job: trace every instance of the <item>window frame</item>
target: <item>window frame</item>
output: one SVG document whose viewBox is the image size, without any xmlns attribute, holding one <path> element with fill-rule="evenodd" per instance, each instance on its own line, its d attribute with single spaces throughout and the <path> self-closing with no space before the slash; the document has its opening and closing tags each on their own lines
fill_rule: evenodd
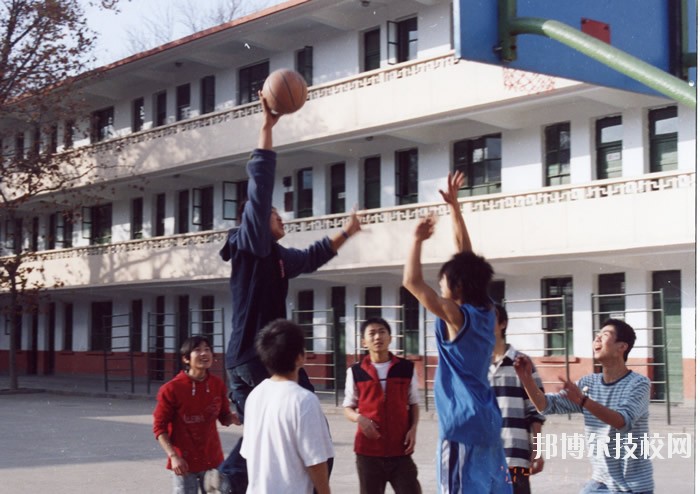
<svg viewBox="0 0 700 494">
<path fill-rule="evenodd" d="M 239 69 L 238 74 L 238 104 L 242 105 L 258 101 L 258 90 L 262 90 L 263 85 L 265 80 L 270 73 L 269 64 L 269 60 L 265 60 Z"/>
<path fill-rule="evenodd" d="M 543 159 L 545 182 L 545 186 L 553 186 L 571 184 L 571 166 L 570 162 L 571 150 L 571 139 L 570 122 L 560 122 L 549 125 L 544 128 L 544 155 Z M 567 145 L 562 147 L 562 133 L 568 135 Z M 556 173 L 551 173 L 552 167 L 554 167 Z M 551 137 L 556 142 L 550 142 Z M 557 139 L 554 139 L 554 134 L 556 134 Z"/>
<path fill-rule="evenodd" d="M 208 75 L 200 79 L 200 113 L 203 115 L 216 111 L 216 79 L 215 75 Z"/>
<path fill-rule="evenodd" d="M 179 121 L 187 119 L 191 116 L 191 87 L 189 83 L 176 86 L 176 121 Z"/>
<path fill-rule="evenodd" d="M 313 167 L 305 167 L 307 168 L 298 169 L 295 175 L 296 177 L 296 186 L 295 217 L 298 218 L 304 218 L 313 216 Z M 305 179 L 304 174 L 309 173 L 310 182 L 309 187 L 304 187 Z"/>
<path fill-rule="evenodd" d="M 396 205 L 416 204 L 418 200 L 419 164 L 418 147 L 395 151 L 395 187 Z"/>
<path fill-rule="evenodd" d="M 295 52 L 295 70 L 300 74 L 301 74 L 308 86 L 313 86 L 313 46 L 307 45 Z"/>
<path fill-rule="evenodd" d="M 110 106 L 92 112 L 91 121 L 91 134 L 90 132 L 91 143 L 97 143 L 111 138 L 115 136 L 114 121 L 115 123 L 115 113 L 114 106 Z"/>
<path fill-rule="evenodd" d="M 573 276 L 565 275 L 564 276 L 544 277 L 540 280 L 541 307 L 542 319 L 542 329 L 546 335 L 546 356 L 554 356 L 573 355 L 573 298 L 574 294 L 573 283 Z M 564 296 L 564 308 L 561 307 L 561 301 L 544 299 L 560 297 Z M 548 317 L 544 316 L 563 314 L 563 318 Z M 563 347 L 566 340 L 567 346 Z M 556 291 L 553 295 L 552 290 Z"/>
<path fill-rule="evenodd" d="M 363 32 L 362 34 L 363 38 L 363 72 L 380 69 L 381 65 L 381 31 L 380 26 Z M 376 46 L 374 46 L 375 42 L 374 38 L 376 35 Z M 371 42 L 373 46 L 369 46 Z"/>
<path fill-rule="evenodd" d="M 623 141 L 622 134 L 624 131 L 622 118 L 621 114 L 597 119 L 595 125 L 595 140 L 596 146 L 595 150 L 596 162 L 596 179 L 600 180 L 604 179 L 621 177 L 623 169 Z M 603 142 L 601 137 L 605 129 L 610 128 L 620 126 L 621 137 L 619 140 Z M 619 155 L 619 159 L 608 161 L 608 156 L 616 151 Z M 609 164 L 613 162 L 619 162 L 619 167 L 611 168 Z"/>
<path fill-rule="evenodd" d="M 131 117 L 131 128 L 132 132 L 138 132 L 144 129 L 145 121 L 145 101 L 144 97 L 139 97 L 132 100 L 131 109 L 132 113 Z"/>
<path fill-rule="evenodd" d="M 346 187 L 346 171 L 345 162 L 339 162 L 330 166 L 329 173 L 329 192 L 330 196 L 329 205 L 329 214 L 337 214 L 344 213 L 346 209 L 345 201 Z"/>
<path fill-rule="evenodd" d="M 502 181 L 501 175 L 502 169 L 502 134 L 496 133 L 473 138 L 459 140 L 454 142 L 452 148 L 452 172 L 463 171 L 465 178 L 465 182 L 459 192 L 459 197 L 477 196 L 497 193 L 501 193 Z M 490 140 L 498 141 L 498 157 L 489 157 L 489 144 Z M 484 183 L 475 184 L 476 180 L 475 175 L 478 166 L 483 168 Z M 474 161 L 475 150 L 482 149 L 481 155 L 485 159 Z M 457 151 L 458 146 L 467 146 L 462 158 L 462 153 Z M 491 173 L 492 169 L 496 169 L 496 163 L 498 171 Z"/>
<path fill-rule="evenodd" d="M 651 173 L 677 170 L 679 165 L 678 154 L 678 107 L 674 105 L 665 107 L 650 109 L 648 113 L 649 164 L 649 169 Z M 675 132 L 660 134 L 655 133 L 656 123 L 663 120 L 668 120 L 671 118 L 675 120 Z M 660 148 L 672 143 L 675 148 L 675 162 L 664 166 L 661 154 L 662 150 Z"/>
</svg>

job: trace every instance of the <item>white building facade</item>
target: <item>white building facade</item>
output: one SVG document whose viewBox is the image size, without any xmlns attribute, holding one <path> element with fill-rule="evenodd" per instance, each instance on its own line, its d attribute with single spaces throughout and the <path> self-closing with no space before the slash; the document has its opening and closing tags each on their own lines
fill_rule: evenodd
<svg viewBox="0 0 700 494">
<path fill-rule="evenodd" d="M 288 313 L 309 325 L 309 362 L 330 362 L 339 375 L 356 354 L 356 324 L 370 313 L 380 313 L 398 327 L 394 347 L 416 358 L 426 376 L 432 363 L 431 321 L 401 289 L 402 270 L 416 218 L 434 208 L 442 218 L 434 238 L 425 244 L 423 258 L 430 281 L 453 252 L 450 225 L 438 191 L 450 171 L 465 171 L 463 211 L 476 250 L 491 262 L 497 275 L 492 297 L 504 300 L 511 317 L 508 341 L 531 354 L 552 379 L 566 363 L 573 378 L 592 371 L 592 334 L 604 316 L 624 317 L 638 332 L 638 341 L 629 361 L 658 383 L 654 396 L 679 401 L 695 399 L 695 292 L 696 112 L 670 100 L 459 60 L 453 54 L 452 3 L 444 0 L 388 0 L 380 2 L 295 0 L 107 66 L 85 89 L 92 113 L 76 126 L 89 132 L 73 134 L 72 146 L 90 146 L 86 159 L 107 165 L 100 185 L 72 191 L 70 212 L 47 209 L 46 201 L 25 205 L 20 226 L 2 223 L 0 239 L 6 249 L 18 248 L 10 230 L 24 232 L 21 248 L 34 250 L 44 280 L 62 280 L 39 313 L 24 315 L 19 356 L 20 373 L 104 373 L 106 354 L 131 353 L 136 374 L 162 380 L 164 368 L 152 374 L 153 355 L 171 355 L 186 332 L 212 332 L 219 348 L 228 339 L 231 314 L 228 286 L 229 267 L 218 255 L 245 194 L 245 162 L 256 141 L 262 117 L 256 94 L 268 73 L 280 68 L 295 68 L 307 78 L 310 97 L 301 111 L 282 118 L 274 130 L 274 147 L 278 154 L 275 203 L 287 223 L 283 245 L 299 247 L 337 232 L 353 205 L 364 211 L 364 228 L 322 270 L 291 282 Z M 9 321 L 0 333 L 0 372 L 7 368 Z M 65 126 L 59 125 L 59 142 L 66 143 Z"/>
</svg>

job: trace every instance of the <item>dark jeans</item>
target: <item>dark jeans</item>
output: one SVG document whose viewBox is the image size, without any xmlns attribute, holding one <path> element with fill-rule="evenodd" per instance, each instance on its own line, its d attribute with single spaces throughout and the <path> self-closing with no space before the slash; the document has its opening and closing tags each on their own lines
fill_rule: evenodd
<svg viewBox="0 0 700 494">
<path fill-rule="evenodd" d="M 234 368 L 227 369 L 228 380 L 230 391 L 229 396 L 241 421 L 244 421 L 245 402 L 249 395 L 256 386 L 270 376 L 267 370 L 259 359 L 255 358 Z M 247 468 L 245 459 L 241 456 L 240 451 L 243 439 L 241 438 L 224 461 L 219 467 L 220 471 L 228 476 L 231 487 L 231 494 L 245 494 L 248 484 Z M 299 370 L 299 385 L 313 392 L 314 388 L 310 381 L 308 376 L 304 369 Z M 332 467 L 332 459 L 329 459 L 329 474 Z"/>
<path fill-rule="evenodd" d="M 411 456 L 387 457 L 374 457 L 357 454 L 356 459 L 356 465 L 358 473 L 361 494 L 384 494 L 388 482 L 397 494 L 421 494 L 421 487 L 417 477 L 417 468 Z"/>
<path fill-rule="evenodd" d="M 530 485 L 529 480 L 530 472 L 528 468 L 518 467 L 510 467 L 509 472 L 511 477 L 513 489 L 513 494 L 531 494 Z"/>
</svg>

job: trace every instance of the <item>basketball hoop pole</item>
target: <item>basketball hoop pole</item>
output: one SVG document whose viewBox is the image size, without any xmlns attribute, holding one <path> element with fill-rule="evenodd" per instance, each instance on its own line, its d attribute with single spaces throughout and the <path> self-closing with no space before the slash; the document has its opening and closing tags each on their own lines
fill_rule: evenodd
<svg viewBox="0 0 700 494">
<path fill-rule="evenodd" d="M 690 108 L 696 109 L 696 98 L 695 89 L 686 82 L 625 52 L 559 21 L 530 17 L 516 18 L 515 0 L 499 0 L 499 28 L 501 45 L 497 48 L 503 61 L 508 62 L 516 59 L 516 49 L 515 36 L 522 34 L 533 34 L 548 37 L 580 52 L 629 77 Z"/>
</svg>

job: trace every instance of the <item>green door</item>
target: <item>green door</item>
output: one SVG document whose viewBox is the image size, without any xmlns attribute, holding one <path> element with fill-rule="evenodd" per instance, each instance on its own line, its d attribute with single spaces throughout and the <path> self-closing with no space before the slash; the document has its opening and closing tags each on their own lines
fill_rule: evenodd
<svg viewBox="0 0 700 494">
<path fill-rule="evenodd" d="M 653 273 L 653 291 L 663 290 L 663 313 L 654 311 L 654 327 L 664 327 L 666 334 L 666 351 L 667 360 L 666 365 L 659 365 L 654 367 L 654 381 L 663 381 L 654 385 L 654 399 L 666 400 L 667 388 L 670 392 L 670 401 L 675 402 L 683 402 L 683 380 L 681 332 L 681 274 L 679 270 L 659 271 Z M 654 363 L 665 362 L 663 348 L 654 348 Z M 654 345 L 660 345 L 664 342 L 661 330 L 654 330 Z M 660 297 L 654 296 L 654 310 L 661 308 Z"/>
</svg>

